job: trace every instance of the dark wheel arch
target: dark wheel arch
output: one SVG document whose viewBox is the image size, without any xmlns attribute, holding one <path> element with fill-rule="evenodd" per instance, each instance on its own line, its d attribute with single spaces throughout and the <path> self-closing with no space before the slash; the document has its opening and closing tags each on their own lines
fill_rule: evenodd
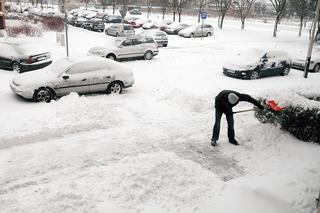
<svg viewBox="0 0 320 213">
<path fill-rule="evenodd" d="M 13 71 L 17 71 L 18 73 L 22 73 L 23 71 L 22 67 L 19 61 L 12 61 L 11 64 L 11 68 Z M 14 67 L 15 65 L 20 67 L 20 70 L 18 71 L 14 69 Z"/>
<path fill-rule="evenodd" d="M 320 70 L 320 63 L 319 63 L 315 64 L 315 65 L 313 69 L 314 72 L 319 72 Z M 317 68 L 319 69 L 316 69 Z"/>
<path fill-rule="evenodd" d="M 110 53 L 106 55 L 106 58 L 111 59 L 110 57 L 113 57 L 113 60 L 116 60 L 117 58 L 115 54 L 114 53 Z"/>
<path fill-rule="evenodd" d="M 55 93 L 53 89 L 49 87 L 46 87 L 42 86 L 44 87 L 39 87 L 39 88 L 34 90 L 33 99 L 35 101 L 40 102 L 44 101 L 48 103 L 53 99 L 55 98 Z M 47 100 L 43 99 L 43 100 L 38 98 L 37 96 L 39 93 L 40 92 L 48 92 L 47 95 L 48 95 Z"/>
</svg>

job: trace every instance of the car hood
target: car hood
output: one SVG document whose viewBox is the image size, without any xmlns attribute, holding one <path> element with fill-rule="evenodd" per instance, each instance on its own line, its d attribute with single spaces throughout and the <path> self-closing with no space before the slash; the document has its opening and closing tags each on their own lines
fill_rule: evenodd
<svg viewBox="0 0 320 213">
<path fill-rule="evenodd" d="M 229 64 L 224 66 L 225 70 L 226 69 L 237 71 L 243 71 L 254 70 L 258 65 L 258 63 L 254 63 L 246 65 L 236 64 Z"/>
<path fill-rule="evenodd" d="M 20 74 L 16 76 L 12 79 L 15 83 L 16 84 L 20 85 L 23 87 L 32 87 L 43 86 L 47 86 L 47 83 L 50 82 L 55 79 L 55 76 L 46 69 L 39 69 L 41 70 L 32 71 Z"/>
</svg>

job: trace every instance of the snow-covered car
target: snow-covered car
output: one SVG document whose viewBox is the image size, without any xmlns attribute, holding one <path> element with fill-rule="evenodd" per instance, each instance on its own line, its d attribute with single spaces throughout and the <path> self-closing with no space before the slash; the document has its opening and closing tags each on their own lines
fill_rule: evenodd
<svg viewBox="0 0 320 213">
<path fill-rule="evenodd" d="M 11 90 L 26 99 L 32 99 L 38 102 L 49 102 L 53 99 L 74 92 L 81 94 L 97 92 L 116 93 L 121 93 L 123 88 L 127 88 L 132 86 L 134 82 L 134 77 L 130 68 L 120 63 L 110 60 L 103 59 L 99 57 L 88 56 L 81 58 L 63 58 L 56 61 L 44 69 L 15 76 L 10 83 Z"/>
<path fill-rule="evenodd" d="M 82 17 L 78 17 L 78 19 L 77 17 L 74 23 L 74 26 L 79 27 L 83 27 L 83 26 L 88 20 L 87 19 Z"/>
<path fill-rule="evenodd" d="M 127 58 L 132 58 L 143 57 L 146 61 L 151 59 L 158 54 L 158 46 L 156 42 L 151 37 L 139 36 L 135 36 L 133 37 L 129 37 L 121 39 L 117 39 L 112 45 L 109 44 L 105 46 L 100 46 L 94 47 L 89 50 L 88 55 L 94 55 L 115 60 Z"/>
<path fill-rule="evenodd" d="M 140 35 L 144 36 L 148 36 L 153 38 L 157 43 L 160 46 L 167 47 L 168 43 L 168 37 L 166 33 L 160 30 L 156 29 L 152 29 L 152 30 L 143 31 Z"/>
<path fill-rule="evenodd" d="M 50 53 L 42 47 L 35 44 L 27 43 L 23 44 L 23 43 L 0 42 L 0 68 L 11 69 L 19 73 L 39 69 L 48 66 L 52 62 Z"/>
<path fill-rule="evenodd" d="M 139 17 L 134 17 L 136 16 L 132 17 L 134 16 L 126 16 L 124 19 L 124 23 L 129 24 L 131 24 L 132 25 L 134 21 L 139 19 Z"/>
<path fill-rule="evenodd" d="M 310 60 L 309 70 L 315 72 L 319 72 L 320 70 L 320 57 L 318 56 L 314 56 L 316 57 L 312 57 L 311 62 Z M 291 67 L 296 69 L 303 70 L 304 70 L 305 66 L 305 59 L 298 58 L 294 58 L 292 61 Z"/>
<path fill-rule="evenodd" d="M 132 9 L 128 11 L 130 12 L 129 13 L 133 15 L 141 15 L 142 13 L 140 9 Z"/>
<path fill-rule="evenodd" d="M 230 64 L 223 67 L 223 72 L 226 76 L 243 79 L 248 79 L 252 80 L 264 77 L 275 76 L 284 76 L 289 74 L 291 65 L 291 61 L 288 56 L 287 52 L 283 51 L 269 51 L 263 55 L 260 59 L 255 62 L 247 64 L 241 64 L 241 61 L 237 64 Z M 242 60 L 242 63 L 244 63 L 248 60 Z"/>
<path fill-rule="evenodd" d="M 173 22 L 175 23 L 171 23 L 170 26 L 169 24 L 165 30 L 166 33 L 169 34 L 176 34 L 176 36 L 179 32 L 179 31 L 184 29 L 190 26 L 190 25 L 183 23 L 179 23 Z"/>
<path fill-rule="evenodd" d="M 119 37 L 127 37 L 135 35 L 135 31 L 133 27 L 134 26 L 132 26 L 128 24 L 114 24 L 105 29 L 105 34 L 108 35 Z"/>
<path fill-rule="evenodd" d="M 204 23 L 203 28 L 201 24 L 198 25 L 194 26 L 191 26 L 179 31 L 178 35 L 183 37 L 187 37 L 191 38 L 196 37 L 207 36 L 205 37 L 212 36 L 214 34 L 214 30 L 212 26 L 213 25 L 205 24 Z"/>
<path fill-rule="evenodd" d="M 151 22 L 151 20 L 142 19 L 139 19 L 132 21 L 131 24 L 134 28 L 138 28 L 142 27 L 145 23 Z"/>
<path fill-rule="evenodd" d="M 121 16 L 119 15 L 110 15 L 106 16 L 103 20 L 105 21 L 103 22 L 110 23 L 122 23 L 123 20 Z"/>
<path fill-rule="evenodd" d="M 151 29 L 156 29 L 165 30 L 165 29 L 167 26 L 166 22 L 162 20 L 156 20 L 149 22 L 142 25 L 142 28 L 146 30 Z"/>
<path fill-rule="evenodd" d="M 93 31 L 98 31 L 103 32 L 105 28 L 105 25 L 103 21 L 101 20 L 103 19 L 93 18 L 87 21 L 87 22 L 83 24 L 83 28 Z"/>
</svg>

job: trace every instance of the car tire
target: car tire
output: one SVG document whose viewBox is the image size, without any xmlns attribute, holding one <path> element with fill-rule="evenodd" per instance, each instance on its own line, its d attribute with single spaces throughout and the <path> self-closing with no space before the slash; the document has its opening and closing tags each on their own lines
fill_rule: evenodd
<svg viewBox="0 0 320 213">
<path fill-rule="evenodd" d="M 281 74 L 281 76 L 283 76 L 288 75 L 290 71 L 290 66 L 289 68 L 288 66 L 284 68 Z"/>
<path fill-rule="evenodd" d="M 209 31 L 206 36 L 208 37 L 212 35 Z"/>
<path fill-rule="evenodd" d="M 249 78 L 250 80 L 254 80 L 259 78 L 259 74 L 258 71 L 252 71 L 252 73 L 251 73 Z"/>
<path fill-rule="evenodd" d="M 316 73 L 320 71 L 320 64 L 319 63 L 315 65 L 313 69 L 314 72 Z"/>
<path fill-rule="evenodd" d="M 151 60 L 153 57 L 153 53 L 151 51 L 147 51 L 144 55 L 144 59 L 147 60 Z"/>
<path fill-rule="evenodd" d="M 194 34 L 192 32 L 190 35 L 190 38 L 194 38 Z"/>
<path fill-rule="evenodd" d="M 18 72 L 16 73 L 21 73 L 23 71 L 22 68 L 21 64 L 17 62 L 13 62 L 11 66 L 12 70 Z"/>
<path fill-rule="evenodd" d="M 168 44 L 163 44 L 163 47 L 167 47 Z"/>
<path fill-rule="evenodd" d="M 114 54 L 110 54 L 105 57 L 111 60 L 116 60 L 116 56 Z"/>
<path fill-rule="evenodd" d="M 49 103 L 53 98 L 54 96 L 52 92 L 49 88 L 43 87 L 41 87 L 36 90 L 35 89 L 34 95 L 34 97 L 33 95 L 35 101 L 40 102 L 45 102 Z"/>
<path fill-rule="evenodd" d="M 107 94 L 121 94 L 122 90 L 123 87 L 121 82 L 117 81 L 113 81 L 115 82 L 111 82 L 108 87 L 107 90 Z"/>
</svg>

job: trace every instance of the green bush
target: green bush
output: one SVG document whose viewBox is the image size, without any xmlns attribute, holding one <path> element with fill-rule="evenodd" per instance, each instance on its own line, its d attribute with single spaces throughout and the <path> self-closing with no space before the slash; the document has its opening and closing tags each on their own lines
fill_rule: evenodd
<svg viewBox="0 0 320 213">
<path fill-rule="evenodd" d="M 283 110 L 279 112 L 276 112 L 269 108 L 265 103 L 267 99 L 259 99 L 265 105 L 266 109 L 262 111 L 258 110 L 255 112 L 255 116 L 256 116 L 258 120 L 264 123 L 271 123 L 276 125 L 280 125 L 281 129 L 287 131 L 299 139 L 307 142 L 311 142 L 320 144 L 320 108 L 313 106 L 308 107 L 297 105 L 292 103 Z M 320 100 L 319 97 L 315 97 L 309 98 L 304 97 L 307 103 L 311 98 L 314 102 Z"/>
</svg>

